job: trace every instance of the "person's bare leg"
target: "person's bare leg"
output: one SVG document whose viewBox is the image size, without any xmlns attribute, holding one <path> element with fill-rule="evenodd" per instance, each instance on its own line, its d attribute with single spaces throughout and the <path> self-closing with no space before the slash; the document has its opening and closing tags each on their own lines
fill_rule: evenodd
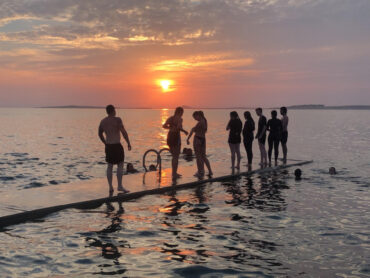
<svg viewBox="0 0 370 278">
<path fill-rule="evenodd" d="M 123 162 L 122 162 L 117 165 L 117 177 L 118 185 L 117 190 L 120 191 L 125 192 L 123 193 L 128 193 L 129 191 L 124 188 L 122 184 L 123 168 Z"/>
<path fill-rule="evenodd" d="M 199 176 L 204 175 L 204 164 L 202 160 L 202 155 L 201 150 L 199 145 L 194 145 L 194 150 L 196 158 L 197 167 L 197 171 L 196 175 Z"/>
<path fill-rule="evenodd" d="M 267 164 L 267 153 L 265 149 L 265 145 L 261 143 L 259 143 L 259 145 L 261 156 L 261 164 L 263 165 Z"/>
<path fill-rule="evenodd" d="M 260 143 L 258 143 L 260 151 L 260 165 L 263 165 L 264 163 L 263 147 L 264 146 Z"/>
<path fill-rule="evenodd" d="M 212 176 L 213 174 L 212 169 L 211 171 L 211 166 L 206 154 L 206 144 L 205 142 L 202 146 L 201 151 L 202 167 L 203 167 L 202 169 L 204 170 L 204 165 L 206 165 L 206 168 L 207 166 L 209 176 Z"/>
<path fill-rule="evenodd" d="M 269 164 L 271 167 L 271 160 L 273 145 L 273 140 L 269 135 L 268 142 L 268 154 Z"/>
<path fill-rule="evenodd" d="M 180 178 L 178 177 L 182 176 L 177 173 L 178 167 L 178 163 L 180 151 L 181 146 L 179 146 L 175 148 L 172 153 L 172 175 L 173 179 Z"/>
<path fill-rule="evenodd" d="M 241 156 L 240 151 L 240 144 L 235 144 L 235 150 L 237 157 L 237 164 L 236 169 L 238 169 L 239 171 L 240 167 Z"/>
<path fill-rule="evenodd" d="M 207 157 L 206 158 L 206 154 L 203 158 L 204 163 L 206 166 L 208 170 L 210 176 L 214 175 L 213 174 L 213 171 L 212 171 L 210 163 Z"/>
<path fill-rule="evenodd" d="M 286 163 L 287 159 L 287 154 L 288 150 L 287 148 L 287 144 L 282 144 L 283 156 L 283 162 Z"/>
<path fill-rule="evenodd" d="M 201 175 L 202 174 L 204 170 L 202 170 L 202 163 L 201 158 L 199 153 L 194 154 L 196 155 L 197 172 L 197 175 Z"/>
<path fill-rule="evenodd" d="M 277 161 L 279 154 L 279 145 L 280 141 L 278 140 L 274 140 L 274 153 L 275 157 L 274 155 L 275 161 L 275 166 L 277 165 Z"/>
<path fill-rule="evenodd" d="M 267 153 L 265 147 L 265 145 L 262 145 L 263 155 L 265 163 L 266 166 L 267 164 Z"/>
<path fill-rule="evenodd" d="M 205 170 L 204 168 L 205 164 L 206 154 L 206 150 L 205 143 L 201 144 L 201 145 L 199 149 L 200 165 L 201 172 L 204 176 Z M 209 172 L 209 169 L 207 165 L 208 170 Z"/>
<path fill-rule="evenodd" d="M 203 167 L 204 169 L 204 164 L 205 164 L 208 170 L 208 172 L 210 176 L 213 175 L 213 172 L 212 172 L 210 163 L 206 155 L 205 148 L 204 149 L 202 153 L 202 157 Z"/>
<path fill-rule="evenodd" d="M 234 144 L 229 143 L 229 145 L 231 153 L 231 159 L 232 171 L 234 174 L 235 166 L 235 149 Z"/>
<path fill-rule="evenodd" d="M 113 168 L 113 164 L 108 163 L 107 167 L 107 171 L 106 172 L 109 188 L 109 192 L 113 192 L 112 179 Z"/>
</svg>

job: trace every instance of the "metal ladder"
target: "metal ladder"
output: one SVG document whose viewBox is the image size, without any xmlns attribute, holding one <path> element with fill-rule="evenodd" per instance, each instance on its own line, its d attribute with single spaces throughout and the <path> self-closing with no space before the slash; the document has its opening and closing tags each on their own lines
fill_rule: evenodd
<svg viewBox="0 0 370 278">
<path fill-rule="evenodd" d="M 157 155 L 157 164 L 155 165 L 156 171 L 157 169 L 159 170 L 159 174 L 161 174 L 162 168 L 162 164 L 161 153 L 164 151 L 170 151 L 169 148 L 163 148 L 158 151 L 154 149 L 150 149 L 145 152 L 143 156 L 143 167 L 145 170 L 145 172 L 147 172 L 149 171 L 146 166 L 145 160 L 148 153 L 153 152 Z"/>
</svg>

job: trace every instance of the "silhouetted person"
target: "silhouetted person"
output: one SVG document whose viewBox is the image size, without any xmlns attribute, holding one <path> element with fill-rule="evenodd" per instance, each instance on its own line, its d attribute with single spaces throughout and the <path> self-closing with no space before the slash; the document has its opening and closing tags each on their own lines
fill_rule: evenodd
<svg viewBox="0 0 370 278">
<path fill-rule="evenodd" d="M 267 123 L 267 130 L 269 131 L 268 142 L 268 153 L 269 163 L 271 166 L 271 162 L 272 150 L 274 147 L 274 151 L 275 165 L 277 165 L 277 161 L 279 152 L 279 144 L 281 137 L 282 129 L 283 129 L 281 120 L 277 118 L 277 113 L 274 109 L 272 112 L 271 110 L 271 118 Z"/>
<path fill-rule="evenodd" d="M 330 167 L 329 170 L 329 174 L 331 175 L 333 175 L 337 174 L 335 167 Z"/>
<path fill-rule="evenodd" d="M 137 173 L 138 171 L 139 170 L 135 169 L 132 163 L 127 163 L 126 170 L 127 173 Z"/>
<path fill-rule="evenodd" d="M 252 145 L 254 138 L 255 123 L 249 111 L 245 111 L 244 114 L 245 119 L 246 119 L 243 130 L 243 141 L 247 155 L 248 161 L 248 167 L 250 168 L 252 164 L 253 154 L 252 149 Z"/>
<path fill-rule="evenodd" d="M 125 189 L 122 185 L 123 166 L 124 160 L 124 151 L 123 147 L 120 142 L 120 133 L 127 143 L 129 152 L 131 150 L 131 146 L 129 138 L 127 133 L 125 129 L 121 118 L 116 116 L 116 111 L 113 105 L 107 105 L 106 110 L 108 116 L 103 119 L 100 123 L 98 133 L 100 140 L 105 144 L 106 162 L 108 163 L 107 170 L 107 178 L 109 186 L 109 191 L 113 194 L 112 177 L 113 165 L 117 164 L 117 177 L 118 185 L 117 190 L 127 194 L 129 191 Z"/>
<path fill-rule="evenodd" d="M 200 177 L 204 177 L 204 163 L 208 169 L 209 175 L 213 175 L 211 168 L 210 163 L 206 155 L 206 134 L 208 127 L 207 121 L 202 111 L 195 111 L 193 114 L 193 118 L 198 122 L 191 130 L 189 135 L 187 139 L 187 144 L 191 144 L 189 141 L 193 134 L 194 134 L 193 144 L 194 150 L 196 156 L 197 166 L 198 171 L 194 176 Z"/>
<path fill-rule="evenodd" d="M 287 155 L 288 149 L 287 149 L 288 131 L 288 125 L 289 119 L 287 115 L 287 108 L 285 107 L 281 107 L 280 109 L 280 113 L 282 116 L 281 120 L 282 122 L 283 131 L 282 132 L 281 141 L 283 153 L 283 162 L 286 163 L 287 159 Z"/>
<path fill-rule="evenodd" d="M 301 169 L 298 168 L 294 171 L 295 177 L 296 180 L 301 180 L 301 177 L 302 173 Z"/>
<path fill-rule="evenodd" d="M 188 157 L 192 157 L 193 156 L 193 152 L 191 148 L 183 148 L 183 149 L 182 153 L 186 156 Z"/>
<path fill-rule="evenodd" d="M 257 115 L 259 116 L 258 127 L 257 133 L 255 138 L 258 139 L 258 142 L 261 155 L 261 159 L 260 166 L 267 165 L 267 154 L 265 149 L 266 135 L 267 122 L 266 118 L 262 113 L 262 108 L 258 108 L 255 110 Z"/>
<path fill-rule="evenodd" d="M 229 136 L 228 141 L 231 153 L 231 158 L 232 170 L 233 174 L 235 169 L 240 169 L 240 162 L 241 158 L 240 151 L 241 135 L 242 127 L 242 123 L 236 111 L 232 111 L 231 113 L 230 111 L 230 119 L 226 128 L 226 130 L 229 130 Z M 237 164 L 235 168 L 235 165 L 235 153 L 237 157 Z"/>
<path fill-rule="evenodd" d="M 174 115 L 168 118 L 162 128 L 169 129 L 167 137 L 167 144 L 169 148 L 172 155 L 172 179 L 176 179 L 182 176 L 177 173 L 178 165 L 178 161 L 181 150 L 181 137 L 180 132 L 184 132 L 187 136 L 188 132 L 183 129 L 182 124 L 183 121 L 182 116 L 185 110 L 181 107 L 176 107 Z"/>
</svg>

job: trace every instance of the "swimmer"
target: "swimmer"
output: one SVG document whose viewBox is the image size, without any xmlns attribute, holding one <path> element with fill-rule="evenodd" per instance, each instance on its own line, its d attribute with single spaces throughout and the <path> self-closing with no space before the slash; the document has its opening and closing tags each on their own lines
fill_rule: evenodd
<svg viewBox="0 0 370 278">
<path fill-rule="evenodd" d="M 301 178 L 302 173 L 301 169 L 297 168 L 294 172 L 295 178 L 296 180 L 300 180 Z"/>
<path fill-rule="evenodd" d="M 127 173 L 136 173 L 139 171 L 135 169 L 132 163 L 127 163 L 126 170 Z"/>
<path fill-rule="evenodd" d="M 331 175 L 333 175 L 337 174 L 335 167 L 330 167 L 329 170 L 329 174 Z"/>
<path fill-rule="evenodd" d="M 157 169 L 155 165 L 154 164 L 150 164 L 149 167 L 149 171 L 156 171 Z"/>
</svg>

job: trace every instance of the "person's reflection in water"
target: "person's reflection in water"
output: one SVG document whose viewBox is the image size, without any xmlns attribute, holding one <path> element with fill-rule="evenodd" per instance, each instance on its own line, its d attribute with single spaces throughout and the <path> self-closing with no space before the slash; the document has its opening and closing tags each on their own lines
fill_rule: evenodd
<svg viewBox="0 0 370 278">
<path fill-rule="evenodd" d="M 122 202 L 118 202 L 118 208 L 117 212 L 115 206 L 111 202 L 107 201 L 106 204 L 106 213 L 107 218 L 111 218 L 111 224 L 107 227 L 101 230 L 95 232 L 96 237 L 90 236 L 86 238 L 89 247 L 96 247 L 101 249 L 102 256 L 106 259 L 113 260 L 114 265 L 118 265 L 120 264 L 118 260 L 122 255 L 118 247 L 125 248 L 129 247 L 127 241 L 119 239 L 117 244 L 112 243 L 116 237 L 114 234 L 122 229 L 121 225 L 122 221 L 121 217 L 124 212 Z M 117 270 L 116 274 L 120 274 L 126 272 L 125 268 L 120 270 Z M 102 271 L 101 274 L 107 274 Z M 107 265 L 108 268 L 111 265 Z M 109 273 L 113 273 L 110 270 Z"/>
<path fill-rule="evenodd" d="M 261 221 L 259 213 L 257 215 L 252 211 L 257 210 L 269 213 L 282 211 L 286 209 L 286 203 L 281 193 L 282 189 L 288 188 L 285 181 L 288 174 L 286 170 L 285 172 L 276 172 L 267 174 L 263 174 L 257 177 L 245 177 L 229 182 L 222 183 L 226 186 L 226 191 L 232 196 L 232 200 L 225 202 L 235 207 L 240 207 L 234 209 L 235 213 L 230 213 L 230 220 L 252 228 L 257 225 L 261 232 L 269 232 L 269 227 L 264 225 L 258 226 L 257 222 Z M 284 265 L 277 258 L 272 260 L 271 256 L 275 257 L 273 253 L 278 249 L 277 243 L 261 239 L 252 232 L 245 231 L 245 233 L 238 229 L 231 232 L 229 231 L 224 234 L 233 244 L 227 243 L 223 248 L 230 251 L 225 253 L 224 259 L 236 263 L 250 265 L 255 267 L 256 260 L 262 264 L 258 267 L 268 267 L 272 264 L 278 266 Z M 230 225 L 232 227 L 238 227 L 238 224 Z M 241 208 L 245 209 L 245 213 L 239 209 Z M 246 210 L 253 209 L 250 211 Z"/>
<path fill-rule="evenodd" d="M 231 182 L 226 182 L 222 183 L 227 187 L 226 191 L 231 194 L 232 198 L 231 200 L 225 202 L 238 206 L 240 205 L 249 208 L 257 209 L 263 211 L 281 211 L 285 209 L 287 205 L 281 194 L 281 190 L 288 188 L 283 176 L 289 175 L 287 171 L 283 171 L 279 172 L 275 172 L 267 174 L 261 174 L 258 178 L 259 180 L 251 178 L 252 177 L 237 179 Z"/>
<path fill-rule="evenodd" d="M 162 251 L 161 252 L 169 255 L 169 259 L 179 261 L 183 261 L 195 263 L 204 263 L 209 255 L 207 250 L 205 248 L 202 240 L 204 236 L 202 231 L 206 230 L 204 223 L 208 222 L 205 212 L 209 209 L 208 205 L 202 203 L 207 200 L 207 199 L 204 193 L 205 186 L 197 187 L 194 193 L 194 197 L 190 196 L 184 201 L 180 201 L 176 196 L 176 192 L 170 192 L 169 195 L 170 196 L 169 201 L 171 203 L 160 210 L 163 214 L 162 218 L 163 218 L 162 222 L 167 228 L 163 230 L 170 232 L 168 241 L 163 243 Z M 181 249 L 178 244 L 172 243 L 179 241 L 190 241 L 197 245 L 193 248 L 189 249 Z M 199 200 L 199 204 L 190 202 L 195 198 Z M 194 221 L 185 220 L 188 216 L 193 217 Z M 171 240 L 171 236 L 175 237 L 173 242 Z"/>
</svg>

